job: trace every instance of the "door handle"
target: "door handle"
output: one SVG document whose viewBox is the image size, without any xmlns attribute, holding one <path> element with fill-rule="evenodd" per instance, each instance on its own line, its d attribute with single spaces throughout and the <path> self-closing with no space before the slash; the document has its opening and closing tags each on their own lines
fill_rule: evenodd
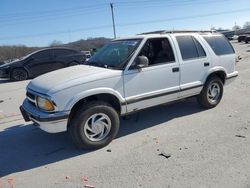
<svg viewBox="0 0 250 188">
<path fill-rule="evenodd" d="M 209 62 L 205 62 L 204 65 L 204 67 L 206 67 L 210 65 L 210 63 Z"/>
<path fill-rule="evenodd" d="M 176 68 L 172 68 L 172 72 L 179 72 L 179 67 L 174 67 Z"/>
</svg>

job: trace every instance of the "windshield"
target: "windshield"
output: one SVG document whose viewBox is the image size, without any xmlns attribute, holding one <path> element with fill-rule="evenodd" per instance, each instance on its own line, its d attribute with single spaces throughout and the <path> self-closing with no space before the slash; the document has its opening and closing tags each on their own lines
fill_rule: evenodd
<svg viewBox="0 0 250 188">
<path fill-rule="evenodd" d="M 29 54 L 25 56 L 24 56 L 18 59 L 21 60 L 25 59 L 32 55 L 33 54 Z"/>
<path fill-rule="evenodd" d="M 90 59 L 87 64 L 95 66 L 98 66 L 108 68 L 121 69 L 130 57 L 132 53 L 133 53 L 140 43 L 141 39 L 131 39 L 129 40 L 122 40 L 114 41 L 106 45 L 102 48 L 92 57 Z"/>
</svg>

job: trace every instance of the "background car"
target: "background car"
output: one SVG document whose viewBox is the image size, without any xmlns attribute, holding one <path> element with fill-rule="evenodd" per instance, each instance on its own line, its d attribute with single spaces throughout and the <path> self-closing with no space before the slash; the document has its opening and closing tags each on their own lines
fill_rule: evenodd
<svg viewBox="0 0 250 188">
<path fill-rule="evenodd" d="M 245 37 L 245 43 L 249 43 L 250 41 L 250 33 L 249 35 Z"/>
<path fill-rule="evenodd" d="M 9 78 L 9 79 L 18 81 L 19 80 L 25 80 L 29 78 L 33 78 L 45 73 L 59 69 L 80 64 L 85 61 L 85 54 L 81 52 L 72 49 L 66 48 L 45 48 L 47 49 L 40 50 L 32 53 L 22 58 L 12 62 L 0 66 L 0 78 Z"/>
<path fill-rule="evenodd" d="M 245 34 L 239 35 L 238 39 L 238 43 L 239 42 L 245 41 L 245 38 L 249 36 L 250 36 L 250 33 L 243 33 Z"/>
</svg>

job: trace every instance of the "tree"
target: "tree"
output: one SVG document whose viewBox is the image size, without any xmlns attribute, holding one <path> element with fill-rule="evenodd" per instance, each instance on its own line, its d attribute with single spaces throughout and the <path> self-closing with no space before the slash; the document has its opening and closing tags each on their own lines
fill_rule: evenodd
<svg viewBox="0 0 250 188">
<path fill-rule="evenodd" d="M 249 22 L 245 22 L 245 24 L 243 26 L 244 29 L 250 29 L 250 22 L 248 21 Z"/>
<path fill-rule="evenodd" d="M 48 46 L 52 47 L 55 47 L 62 46 L 63 43 L 61 41 L 56 40 L 52 41 L 52 43 Z"/>
<path fill-rule="evenodd" d="M 242 28 L 238 25 L 236 25 L 232 27 L 232 30 L 235 31 L 240 29 Z"/>
</svg>

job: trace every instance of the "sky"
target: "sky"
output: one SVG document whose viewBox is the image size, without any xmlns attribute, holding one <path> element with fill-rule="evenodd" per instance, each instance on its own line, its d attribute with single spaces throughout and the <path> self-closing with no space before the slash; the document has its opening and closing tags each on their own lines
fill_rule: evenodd
<svg viewBox="0 0 250 188">
<path fill-rule="evenodd" d="M 0 45 L 15 45 L 38 46 L 42 47 L 50 45 L 54 41 L 59 41 L 66 43 L 88 38 L 101 37 L 114 38 L 112 22 L 110 3 L 113 3 L 116 32 L 117 37 L 131 36 L 139 33 L 160 30 L 176 30 L 180 29 L 199 30 L 208 30 L 212 27 L 218 28 L 231 29 L 235 24 L 242 26 L 245 22 L 250 21 L 250 0 L 155 0 L 84 0 L 0 0 Z"/>
</svg>

